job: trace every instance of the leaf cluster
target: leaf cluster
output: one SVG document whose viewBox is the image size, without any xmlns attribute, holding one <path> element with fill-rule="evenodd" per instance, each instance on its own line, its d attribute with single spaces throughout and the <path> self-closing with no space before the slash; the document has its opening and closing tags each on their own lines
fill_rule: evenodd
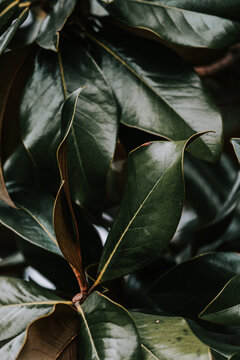
<svg viewBox="0 0 240 360">
<path fill-rule="evenodd" d="M 240 74 L 233 65 L 226 73 L 204 79 L 197 74 L 203 74 L 206 64 L 217 61 L 239 41 L 240 28 L 239 1 L 151 0 L 78 1 L 74 0 L 0 0 L 0 7 L 0 232 L 0 359 L 16 360 L 108 360 L 198 360 L 240 360 L 240 259 L 239 254 L 240 176 L 239 172 L 240 142 L 234 120 L 240 113 L 235 103 L 227 107 L 224 101 L 230 91 L 237 93 Z M 231 70 L 231 82 L 227 82 Z"/>
</svg>

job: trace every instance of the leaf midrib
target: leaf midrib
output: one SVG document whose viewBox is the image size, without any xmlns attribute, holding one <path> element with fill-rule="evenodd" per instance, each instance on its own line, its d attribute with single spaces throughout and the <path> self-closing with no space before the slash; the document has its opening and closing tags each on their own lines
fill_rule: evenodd
<svg viewBox="0 0 240 360">
<path fill-rule="evenodd" d="M 122 233 L 119 240 L 118 241 L 110 255 L 108 259 L 100 273 L 94 285 L 95 286 L 96 286 L 100 283 L 101 279 L 103 276 L 113 257 L 116 252 L 122 241 L 122 240 L 139 213 L 153 192 L 158 185 L 161 180 L 168 171 L 176 161 L 176 158 L 164 171 L 153 186 L 152 187 L 144 199 L 140 204 L 126 227 Z"/>
<path fill-rule="evenodd" d="M 124 60 L 114 51 L 111 49 L 104 43 L 100 41 L 91 35 L 87 34 L 92 40 L 98 44 L 109 53 L 116 59 L 124 66 L 135 76 L 148 88 L 167 106 L 171 109 L 176 116 L 181 120 L 188 129 L 195 132 L 195 130 L 189 126 L 189 125 L 182 117 L 172 106 L 173 105 L 169 104 L 167 100 L 165 99 L 143 78 Z M 205 142 L 203 142 L 200 138 L 200 140 L 208 151 L 212 154 L 211 151 Z M 166 136 L 157 132 L 150 132 L 156 134 L 157 136 L 161 136 L 168 139 Z M 139 126 L 137 126 L 137 128 L 141 128 L 143 129 L 143 127 Z M 147 129 L 144 128 L 146 131 Z"/>
<path fill-rule="evenodd" d="M 19 303 L 4 305 L 0 305 L 0 312 L 1 310 L 1 309 L 6 308 L 12 307 L 25 306 L 42 305 L 49 305 L 49 306 L 57 304 L 63 304 L 72 305 L 72 302 L 70 301 L 58 300 L 54 300 L 52 301 L 39 301 L 33 302 Z"/>
</svg>

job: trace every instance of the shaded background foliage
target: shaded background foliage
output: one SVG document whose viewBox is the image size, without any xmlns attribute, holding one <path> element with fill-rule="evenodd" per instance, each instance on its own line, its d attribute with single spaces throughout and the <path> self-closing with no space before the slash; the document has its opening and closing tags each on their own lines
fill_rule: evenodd
<svg viewBox="0 0 240 360">
<path fill-rule="evenodd" d="M 118 360 L 193 359 L 237 360 L 240 356 L 240 270 L 239 245 L 240 187 L 239 92 L 240 34 L 239 1 L 116 0 L 112 1 L 61 0 L 23 1 L 1 0 L 0 5 L 0 209 L 1 235 L 0 258 L 0 359 L 114 359 Z"/>
</svg>

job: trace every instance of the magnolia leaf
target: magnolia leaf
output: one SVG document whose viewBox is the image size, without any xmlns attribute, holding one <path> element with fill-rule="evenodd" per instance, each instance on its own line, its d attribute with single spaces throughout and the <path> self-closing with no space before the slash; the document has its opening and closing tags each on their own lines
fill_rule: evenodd
<svg viewBox="0 0 240 360">
<path fill-rule="evenodd" d="M 169 271 L 158 279 L 154 284 L 149 287 L 148 292 L 155 305 L 161 310 L 165 312 L 188 317 L 196 317 L 199 313 L 212 299 L 232 277 L 240 272 L 240 255 L 236 253 L 208 253 L 210 254 L 200 255 L 184 262 L 174 267 Z"/>
<path fill-rule="evenodd" d="M 228 359 L 234 354 L 238 353 L 240 350 L 240 337 L 238 329 L 233 327 L 231 329 L 228 327 L 217 325 L 213 325 L 209 326 L 210 324 L 206 322 L 202 321 L 197 321 L 187 320 L 190 327 L 193 332 L 201 341 L 209 346 L 209 347 L 220 355 L 215 360 L 222 360 L 226 358 Z M 220 357 L 221 354 L 224 357 Z"/>
<path fill-rule="evenodd" d="M 65 23 L 72 12 L 76 3 L 76 0 L 67 0 L 61 1 L 57 0 L 50 11 L 46 16 L 41 25 L 38 36 L 36 40 L 39 45 L 44 48 L 55 51 L 58 51 L 59 41 L 59 31 L 61 31 Z"/>
<path fill-rule="evenodd" d="M 199 317 L 204 320 L 218 324 L 229 325 L 240 325 L 240 297 L 239 293 L 240 283 L 240 275 L 236 275 L 228 282 L 220 292 L 206 307 L 200 314 Z"/>
<path fill-rule="evenodd" d="M 240 162 L 240 139 L 238 138 L 232 138 L 231 141 L 232 144 L 236 155 L 239 162 Z"/>
<path fill-rule="evenodd" d="M 159 256 L 162 251 L 168 244 L 172 238 L 176 230 L 181 215 L 184 198 L 183 161 L 184 149 L 189 141 L 169 142 L 154 142 L 145 144 L 134 151 L 130 153 L 128 160 L 128 177 L 124 197 L 117 216 L 108 236 L 104 249 L 99 268 L 99 275 L 94 285 L 96 285 L 101 282 L 122 276 L 150 264 L 153 260 Z"/>
<path fill-rule="evenodd" d="M 26 333 L 26 329 L 31 322 L 53 311 L 54 305 L 60 303 L 67 304 L 71 304 L 71 302 L 63 300 L 52 292 L 34 284 L 19 279 L 4 277 L 0 277 L 0 310 L 1 324 L 0 341 L 4 341 L 5 345 L 0 348 L 0 358 L 15 359 L 17 358 L 12 356 L 12 352 L 16 353 L 15 345 L 19 350 L 25 338 Z"/>
<path fill-rule="evenodd" d="M 67 98 L 63 106 L 62 113 L 62 129 L 63 137 L 58 149 L 57 154 L 58 164 L 62 180 L 62 184 L 57 195 L 55 202 L 53 214 L 55 232 L 60 249 L 69 263 L 78 270 L 82 278 L 84 277 L 82 266 L 82 259 L 79 241 L 79 236 L 78 227 L 72 205 L 68 182 L 67 159 L 67 143 L 68 135 L 72 126 L 73 120 L 75 116 L 77 103 L 79 95 L 83 88 L 77 90 Z"/>
<path fill-rule="evenodd" d="M 116 102 L 111 89 L 103 73 L 94 60 L 86 51 L 77 44 L 67 41 L 62 43 L 61 52 L 63 80 L 67 93 L 71 92 L 76 89 L 76 74 L 81 85 L 86 85 L 85 90 L 80 95 L 76 112 L 68 138 L 68 148 L 67 152 L 69 175 L 69 183 L 72 196 L 75 202 L 93 212 L 96 216 L 100 216 L 105 197 L 106 180 L 111 164 L 115 150 L 118 126 L 118 118 Z"/>
<path fill-rule="evenodd" d="M 110 4 L 105 6 L 106 10 L 112 15 L 121 21 L 135 28 L 148 30 L 167 42 L 190 47 L 203 48 L 224 48 L 239 41 L 240 23 L 225 18 L 222 9 L 222 4 L 217 3 L 217 7 L 220 8 L 221 15 L 218 10 L 218 13 L 221 17 L 205 14 L 211 6 L 212 2 L 204 2 L 206 6 L 205 10 L 194 8 L 191 4 L 198 1 L 191 1 L 185 2 L 173 1 L 173 2 L 161 0 L 115 0 Z"/>
<path fill-rule="evenodd" d="M 29 13 L 28 8 L 25 8 L 21 13 L 19 16 L 11 25 L 0 37 L 0 55 L 2 54 L 11 40 L 18 29 L 26 19 Z"/>
<path fill-rule="evenodd" d="M 114 91 L 121 107 L 121 122 L 125 125 L 173 140 L 183 140 L 197 132 L 213 130 L 204 135 L 189 146 L 188 150 L 197 156 L 208 161 L 215 161 L 219 158 L 222 148 L 222 123 L 220 114 L 216 106 L 192 67 L 183 62 L 176 54 L 167 48 L 144 39 L 127 34 L 125 36 L 116 35 L 89 36 L 95 43 L 94 47 L 100 54 L 100 64 Z"/>
<path fill-rule="evenodd" d="M 35 60 L 35 65 L 26 85 L 21 106 L 21 132 L 24 144 L 42 173 L 47 175 L 48 184 L 55 187 L 58 179 L 58 172 L 56 158 L 56 152 L 60 142 L 61 107 L 67 96 L 83 85 L 87 86 L 83 95 L 80 95 L 73 124 L 68 139 L 68 165 L 70 188 L 73 199 L 80 205 L 95 213 L 99 216 L 104 203 L 106 179 L 115 148 L 118 127 L 116 102 L 108 84 L 102 72 L 92 58 L 80 45 L 68 40 L 66 44 L 62 43 L 61 51 L 62 57 L 52 52 L 40 51 Z"/>
<path fill-rule="evenodd" d="M 15 83 L 16 79 L 24 64 L 29 53 L 29 48 L 24 48 L 26 49 L 21 49 L 15 52 L 8 53 L 3 55 L 0 59 L 1 78 L 0 101 L 0 139 L 1 143 L 0 158 L 0 197 L 5 203 L 14 208 L 16 207 L 9 195 L 6 186 L 2 167 L 3 163 L 3 155 L 4 147 L 6 147 L 6 144 L 2 138 L 3 134 L 2 133 L 3 121 L 8 121 L 11 120 L 7 117 L 6 112 L 8 102 L 11 96 L 12 90 L 16 84 Z"/>
<path fill-rule="evenodd" d="M 141 359 L 141 350 L 138 332 L 131 316 L 126 310 L 103 295 L 96 292 L 89 296 L 82 306 L 78 305 L 78 311 L 81 316 L 80 328 L 79 349 L 80 357 L 84 359 L 101 360 L 113 359 L 116 360 L 137 360 Z"/>
<path fill-rule="evenodd" d="M 171 317 L 155 315 L 143 314 L 144 313 L 131 312 L 132 315 L 140 336 L 144 360 L 163 360 L 161 359 L 173 360 L 177 359 L 182 360 L 210 360 L 211 358 L 209 348 L 198 339 L 194 334 L 185 319 L 180 317 Z"/>
<path fill-rule="evenodd" d="M 53 311 L 49 314 L 31 323 L 27 330 L 26 340 L 16 360 L 46 360 L 58 358 L 62 360 L 77 359 L 77 345 L 76 341 L 79 331 L 79 322 L 76 310 L 68 304 L 55 304 Z"/>
<path fill-rule="evenodd" d="M 20 236 L 34 244 L 54 253 L 61 255 L 60 249 L 58 247 L 53 228 L 52 218 L 54 199 L 51 195 L 38 188 L 32 188 L 28 185 L 26 186 L 15 184 L 9 184 L 8 189 L 11 196 L 19 209 L 13 209 L 2 201 L 0 201 L 0 222 L 12 230 Z"/>
<path fill-rule="evenodd" d="M 10 26 L 14 18 L 16 18 L 18 13 L 19 8 L 19 4 L 20 0 L 2 0 L 0 4 L 0 35 Z M 1 36 L 0 38 L 1 40 Z"/>
</svg>

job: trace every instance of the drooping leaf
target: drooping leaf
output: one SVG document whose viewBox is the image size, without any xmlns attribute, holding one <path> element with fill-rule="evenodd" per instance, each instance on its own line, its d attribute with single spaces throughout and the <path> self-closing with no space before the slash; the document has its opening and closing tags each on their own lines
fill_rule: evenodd
<svg viewBox="0 0 240 360">
<path fill-rule="evenodd" d="M 210 130 L 215 131 L 204 135 L 189 146 L 189 151 L 201 158 L 210 161 L 218 159 L 222 146 L 222 124 L 220 114 L 208 93 L 197 75 L 190 66 L 185 63 L 173 52 L 162 46 L 144 39 L 124 33 L 124 37 L 120 35 L 89 35 L 95 44 L 93 50 L 98 52 L 96 56 L 116 95 L 121 107 L 121 122 L 125 125 L 174 140 L 183 140 L 195 133 Z"/>
<path fill-rule="evenodd" d="M 211 358 L 209 348 L 198 339 L 194 334 L 185 319 L 180 317 L 171 317 L 145 314 L 136 312 L 131 313 L 135 322 L 140 335 L 143 357 L 144 360 L 160 360 L 164 359 L 171 360 L 177 359 L 182 360 L 192 359 L 190 360 L 210 360 Z"/>
<path fill-rule="evenodd" d="M 62 360 L 77 359 L 77 344 L 76 340 L 79 332 L 79 323 L 76 310 L 71 306 L 64 304 L 56 304 L 53 311 L 50 314 L 35 321 L 28 327 L 27 332 L 26 340 L 16 360 L 46 360 L 58 358 Z"/>
<path fill-rule="evenodd" d="M 231 141 L 232 144 L 236 155 L 239 162 L 240 162 L 240 139 L 236 138 L 232 138 Z"/>
<path fill-rule="evenodd" d="M 15 33 L 22 24 L 26 19 L 28 15 L 28 8 L 26 7 L 21 13 L 19 16 L 11 25 L 0 37 L 0 55 L 2 54 L 13 37 Z"/>
<path fill-rule="evenodd" d="M 73 10 L 77 0 L 66 0 L 64 1 L 56 1 L 52 8 L 46 16 L 41 25 L 37 39 L 37 43 L 42 47 L 54 51 L 58 51 L 59 41 L 59 33 L 62 29 L 65 23 Z"/>
<path fill-rule="evenodd" d="M 15 184 L 9 184 L 8 189 L 11 196 L 19 209 L 13 209 L 2 201 L 0 201 L 0 222 L 12 230 L 20 236 L 36 245 L 60 255 L 61 255 L 54 233 L 52 221 L 54 198 L 49 194 L 38 188 L 32 188 L 28 185 L 26 186 Z"/>
<path fill-rule="evenodd" d="M 65 301 L 50 291 L 28 282 L 18 279 L 4 277 L 0 277 L 0 310 L 1 324 L 0 341 L 5 341 L 5 345 L 0 348 L 0 358 L 15 359 L 17 358 L 12 356 L 12 352 L 16 355 L 16 347 L 19 351 L 24 340 L 26 328 L 32 321 L 49 313 L 53 310 L 54 305 L 59 303 L 68 304 L 72 303 L 68 301 Z"/>
<path fill-rule="evenodd" d="M 105 6 L 106 10 L 112 15 L 121 21 L 135 28 L 148 30 L 167 42 L 185 46 L 203 48 L 224 48 L 237 42 L 239 38 L 240 23 L 226 19 L 223 14 L 222 8 L 222 4 L 218 4 L 218 13 L 221 17 L 205 14 L 212 5 L 212 1 L 206 4 L 207 10 L 200 9 L 195 9 L 191 4 L 198 1 L 193 1 L 186 2 L 187 6 L 182 2 L 181 3 L 174 1 L 173 5 L 169 2 L 158 0 L 116 0 Z"/>
<path fill-rule="evenodd" d="M 240 298 L 239 294 L 240 282 L 240 275 L 236 275 L 228 282 L 220 292 L 207 306 L 201 313 L 199 317 L 204 320 L 218 324 L 229 325 L 240 325 Z"/>
<path fill-rule="evenodd" d="M 53 214 L 55 232 L 60 249 L 69 263 L 79 272 L 80 276 L 84 279 L 85 277 L 83 273 L 82 259 L 78 227 L 73 209 L 69 188 L 68 180 L 67 157 L 67 144 L 68 136 L 72 126 L 73 120 L 75 116 L 77 103 L 79 95 L 83 88 L 77 90 L 67 98 L 63 106 L 62 113 L 62 140 L 57 151 L 57 158 L 62 182 L 55 202 Z"/>
<path fill-rule="evenodd" d="M 170 242 L 178 224 L 181 215 L 184 197 L 183 167 L 183 154 L 187 141 L 169 142 L 154 142 L 146 144 L 138 148 L 129 155 L 128 162 L 128 177 L 124 197 L 117 216 L 108 236 L 104 249 L 99 268 L 99 275 L 96 281 L 96 285 L 101 282 L 122 276 L 145 266 L 152 262 Z"/>
<path fill-rule="evenodd" d="M 141 359 L 141 350 L 138 332 L 131 316 L 126 310 L 103 295 L 96 292 L 89 296 L 82 306 L 78 306 L 78 311 L 81 317 L 80 328 L 79 350 L 80 358 L 96 360 L 105 360 L 109 359 L 120 360 L 137 360 Z"/>
<path fill-rule="evenodd" d="M 208 253 L 210 254 L 200 255 L 192 259 L 186 261 L 176 266 L 158 279 L 148 290 L 149 295 L 157 308 L 168 313 L 189 317 L 196 317 L 219 292 L 226 283 L 234 276 L 240 272 L 240 266 L 239 255 L 235 253 Z"/>
</svg>

